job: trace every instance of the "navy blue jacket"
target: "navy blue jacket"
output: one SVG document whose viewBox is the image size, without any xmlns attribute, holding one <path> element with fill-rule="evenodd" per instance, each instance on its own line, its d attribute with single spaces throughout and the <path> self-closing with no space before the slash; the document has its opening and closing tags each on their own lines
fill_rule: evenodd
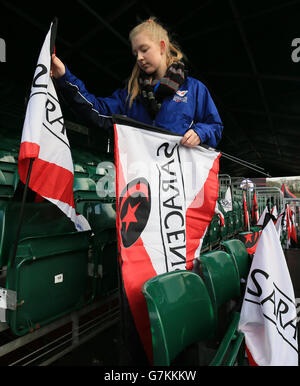
<svg viewBox="0 0 300 386">
<path fill-rule="evenodd" d="M 77 112 L 86 123 L 94 126 L 107 128 L 112 126 L 111 116 L 114 114 L 120 114 L 147 124 L 155 126 L 180 134 L 184 135 L 187 130 L 191 128 L 199 135 L 201 142 L 210 146 L 216 148 L 221 138 L 223 127 L 221 120 L 215 105 L 205 85 L 198 80 L 188 76 L 178 91 L 174 95 L 165 98 L 157 115 L 153 122 L 142 99 L 138 97 L 134 100 L 131 109 L 129 105 L 128 93 L 126 88 L 116 90 L 112 96 L 103 98 L 95 96 L 87 91 L 83 82 L 74 76 L 66 66 L 66 74 L 56 81 L 59 91 L 73 110 Z"/>
</svg>

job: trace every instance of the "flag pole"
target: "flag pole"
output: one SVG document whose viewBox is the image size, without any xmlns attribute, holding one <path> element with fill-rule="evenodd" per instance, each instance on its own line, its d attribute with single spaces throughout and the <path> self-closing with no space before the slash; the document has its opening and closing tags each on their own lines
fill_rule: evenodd
<svg viewBox="0 0 300 386">
<path fill-rule="evenodd" d="M 20 212 L 17 229 L 15 243 L 14 243 L 12 255 L 11 260 L 11 267 L 13 267 L 15 262 L 16 255 L 18 243 L 19 241 L 22 224 L 24 216 L 24 209 L 27 196 L 28 189 L 31 172 L 34 159 L 35 158 L 30 158 L 30 161 L 25 184 L 22 200 Z"/>
</svg>

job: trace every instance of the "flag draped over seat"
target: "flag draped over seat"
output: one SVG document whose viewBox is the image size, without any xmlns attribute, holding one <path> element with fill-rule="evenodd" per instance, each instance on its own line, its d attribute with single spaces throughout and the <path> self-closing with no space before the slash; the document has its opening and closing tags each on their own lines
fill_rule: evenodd
<svg viewBox="0 0 300 386">
<path fill-rule="evenodd" d="M 293 287 L 284 255 L 274 223 L 271 219 L 262 231 L 254 256 L 248 277 L 247 286 L 242 306 L 239 325 L 239 329 L 244 332 L 246 345 L 255 363 L 260 366 L 298 366 L 297 316 L 295 296 Z"/>
<path fill-rule="evenodd" d="M 218 176 L 220 153 L 198 146 L 191 149 L 180 144 L 181 136 L 153 128 L 115 115 L 115 149 L 117 212 L 117 228 L 123 281 L 126 294 L 138 333 L 150 361 L 152 356 L 151 336 L 146 304 L 141 291 L 142 284 L 152 277 L 162 273 L 179 269 L 192 269 L 194 259 L 199 255 L 204 236 L 215 210 L 219 187 Z"/>
<path fill-rule="evenodd" d="M 74 173 L 72 157 L 59 101 L 50 75 L 51 57 L 51 53 L 53 49 L 55 30 L 55 24 L 51 23 L 49 31 L 47 34 L 40 53 L 33 80 L 24 123 L 19 154 L 19 160 L 18 164 L 20 179 L 25 184 L 29 168 L 30 159 L 33 159 L 32 169 L 30 174 L 29 187 L 41 196 L 52 202 L 60 208 L 74 223 L 77 230 L 81 231 L 90 229 L 88 222 L 83 216 L 76 213 L 73 195 L 73 187 Z"/>
</svg>

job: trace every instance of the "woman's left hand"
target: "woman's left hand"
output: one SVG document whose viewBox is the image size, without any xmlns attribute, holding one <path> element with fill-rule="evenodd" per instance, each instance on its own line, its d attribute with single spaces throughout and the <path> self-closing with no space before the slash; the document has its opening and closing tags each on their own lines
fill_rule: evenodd
<svg viewBox="0 0 300 386">
<path fill-rule="evenodd" d="M 180 142 L 183 145 L 189 147 L 193 147 L 198 145 L 202 142 L 201 141 L 198 135 L 193 129 L 189 129 L 184 135 Z"/>
</svg>

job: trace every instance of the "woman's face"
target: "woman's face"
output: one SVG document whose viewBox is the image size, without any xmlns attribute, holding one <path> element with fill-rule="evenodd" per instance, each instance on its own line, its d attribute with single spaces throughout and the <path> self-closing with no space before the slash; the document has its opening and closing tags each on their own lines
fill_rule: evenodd
<svg viewBox="0 0 300 386">
<path fill-rule="evenodd" d="M 132 51 L 137 60 L 138 65 L 143 71 L 149 75 L 153 74 L 156 78 L 160 79 L 165 73 L 166 69 L 165 43 L 166 42 L 162 41 L 158 43 L 152 40 L 146 32 L 141 32 L 134 36 L 131 41 Z"/>
</svg>

